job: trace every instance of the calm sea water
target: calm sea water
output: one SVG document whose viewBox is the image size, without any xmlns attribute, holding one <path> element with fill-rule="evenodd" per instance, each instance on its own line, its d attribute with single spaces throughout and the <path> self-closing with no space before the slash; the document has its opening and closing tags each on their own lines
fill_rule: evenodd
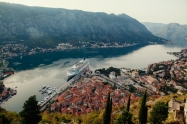
<svg viewBox="0 0 187 124">
<path fill-rule="evenodd" d="M 182 45 L 151 45 L 145 46 L 143 45 L 124 48 L 117 48 L 95 49 L 76 50 L 68 51 L 61 51 L 37 54 L 29 56 L 25 56 L 21 59 L 18 57 L 9 60 L 10 62 L 9 66 L 14 68 L 17 72 L 5 80 L 5 86 L 13 88 L 17 87 L 17 95 L 14 96 L 6 102 L 0 105 L 6 109 L 11 111 L 20 112 L 22 109 L 24 102 L 32 95 L 36 95 L 39 102 L 47 95 L 42 95 L 39 91 L 43 85 L 48 85 L 52 87 L 56 87 L 58 88 L 64 84 L 67 80 L 66 72 L 72 65 L 80 60 L 85 57 L 90 59 L 90 64 L 94 69 L 101 68 L 107 68 L 111 66 L 120 68 L 123 67 L 138 69 L 146 68 L 151 63 L 174 59 L 177 59 L 172 55 L 166 53 L 169 52 L 179 51 L 183 48 L 187 47 L 187 43 Z"/>
</svg>

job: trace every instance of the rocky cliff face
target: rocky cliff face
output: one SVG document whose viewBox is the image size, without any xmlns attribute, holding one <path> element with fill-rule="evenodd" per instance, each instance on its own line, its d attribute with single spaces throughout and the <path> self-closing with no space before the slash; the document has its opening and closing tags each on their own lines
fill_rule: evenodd
<svg viewBox="0 0 187 124">
<path fill-rule="evenodd" d="M 86 12 L 78 10 L 70 10 L 53 8 L 31 7 L 21 5 L 4 3 L 0 3 L 0 41 L 12 41 L 10 40 L 16 41 L 35 42 L 47 40 L 51 42 L 59 42 L 57 41 L 66 42 L 77 42 L 81 40 L 84 41 L 92 41 L 115 42 L 146 42 L 150 41 L 157 42 L 162 42 L 163 39 L 161 39 L 155 36 L 145 28 L 145 26 L 140 23 L 136 20 L 124 14 L 118 15 L 102 13 L 98 13 Z"/>
</svg>

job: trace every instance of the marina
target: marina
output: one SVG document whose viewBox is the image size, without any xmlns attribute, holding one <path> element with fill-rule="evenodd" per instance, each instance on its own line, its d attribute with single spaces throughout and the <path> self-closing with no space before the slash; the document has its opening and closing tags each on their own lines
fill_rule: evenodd
<svg viewBox="0 0 187 124">
<path fill-rule="evenodd" d="M 79 66 L 79 70 L 80 69 L 78 73 L 74 74 L 76 75 L 66 83 L 63 85 L 58 89 L 55 88 L 57 87 L 52 88 L 49 86 L 45 86 L 45 85 L 39 90 L 43 95 L 43 93 L 47 93 L 48 96 L 44 97 L 44 99 L 42 101 L 38 102 L 38 106 L 39 104 L 41 108 L 40 111 L 44 111 L 46 108 L 46 106 L 50 103 L 48 102 L 52 102 L 51 100 L 55 98 L 56 98 L 69 87 L 75 83 L 76 83 L 76 82 L 83 74 L 84 73 L 86 72 L 91 71 L 90 68 L 89 61 L 87 60 L 85 65 L 84 65 L 80 68 Z"/>
<path fill-rule="evenodd" d="M 42 93 L 40 94 L 47 93 L 49 95 L 55 91 L 56 91 L 56 87 L 52 88 L 49 86 L 44 86 L 38 91 Z"/>
<path fill-rule="evenodd" d="M 38 106 L 39 105 L 45 102 L 53 93 L 56 94 L 55 91 L 56 93 L 56 87 L 51 88 L 50 86 L 47 86 L 43 85 L 45 86 L 41 86 L 43 87 L 38 91 L 42 93 L 41 94 L 47 93 L 45 94 L 49 95 L 45 97 L 44 98 L 42 101 L 38 102 Z"/>
</svg>

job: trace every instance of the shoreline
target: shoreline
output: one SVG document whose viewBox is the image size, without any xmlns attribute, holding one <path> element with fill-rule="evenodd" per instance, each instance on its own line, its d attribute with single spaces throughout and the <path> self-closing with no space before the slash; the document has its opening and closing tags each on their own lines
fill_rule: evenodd
<svg viewBox="0 0 187 124">
<path fill-rule="evenodd" d="M 120 67 L 124 67 L 135 68 L 139 67 L 141 68 L 146 67 L 146 64 L 142 64 L 140 64 L 145 66 L 142 66 L 139 65 L 131 67 L 132 63 L 129 67 L 129 64 L 125 64 L 126 62 L 128 63 L 130 62 L 126 59 L 130 59 L 128 56 L 132 54 L 132 52 L 134 56 L 134 51 L 141 50 L 137 52 L 136 57 L 139 57 L 143 54 L 138 54 L 144 52 L 145 52 L 150 49 L 150 50 L 154 48 L 163 48 L 163 47 L 159 45 L 157 46 L 153 45 L 149 45 L 149 47 L 134 47 L 133 49 L 131 48 L 125 50 L 124 48 L 121 48 L 121 50 L 117 49 L 116 50 L 114 49 L 116 48 L 111 49 L 101 50 L 102 52 L 102 54 L 105 53 L 110 55 L 106 57 L 104 54 L 103 58 L 110 58 L 112 59 L 105 59 L 108 61 L 117 59 L 115 60 L 119 61 L 118 60 L 124 61 L 124 64 L 120 64 L 119 62 Z M 62 58 L 63 52 L 59 52 L 58 54 L 54 53 L 55 54 L 50 54 L 46 56 L 46 55 L 40 58 L 47 59 L 50 57 L 53 57 L 54 55 L 59 56 L 58 59 L 54 59 L 58 57 L 50 58 L 53 60 L 48 63 L 50 63 L 54 61 L 58 61 L 60 57 L 61 58 Z M 66 57 L 70 55 L 70 58 L 74 57 L 72 56 L 76 56 L 78 55 L 73 55 L 74 51 L 69 54 L 65 56 L 65 60 L 64 60 L 61 62 L 60 60 L 59 63 L 62 63 L 59 67 L 63 66 L 64 62 L 66 62 L 66 58 Z M 110 66 L 116 67 L 115 61 L 113 61 L 113 65 L 111 62 L 106 65 L 105 61 L 102 65 L 101 67 L 105 67 L 105 68 Z M 16 99 L 20 97 L 22 97 L 24 96 L 20 94 L 22 94 L 25 92 L 21 90 L 19 85 L 15 84 L 13 85 L 19 87 L 18 89 L 19 95 L 16 96 Z M 25 62 L 26 59 L 26 61 L 31 59 L 33 60 L 36 58 L 40 57 L 40 55 L 35 56 L 35 54 L 33 57 L 25 58 L 23 56 L 23 62 L 21 59 L 21 63 Z M 39 84 L 40 85 L 51 85 L 57 87 L 61 86 L 58 84 L 56 85 L 51 82 L 44 82 Z M 31 83 L 33 82 L 33 85 L 38 85 L 33 88 L 37 89 L 38 86 L 39 85 L 32 80 L 27 82 L 27 83 Z M 6 109 L 9 105 L 13 106 L 12 105 L 9 101 L 9 103 L 5 103 L 8 105 L 3 105 Z M 112 54 L 114 53 L 109 53 L 106 51 L 112 51 L 110 50 L 114 50 L 117 52 L 117 53 Z M 166 60 L 162 58 L 164 57 L 158 59 L 154 59 L 154 61 L 159 61 Z M 20 59 L 18 58 L 11 61 L 9 62 L 13 62 L 15 61 L 19 62 Z M 43 97 L 38 94 L 38 100 L 41 100 Z M 135 61 L 133 64 L 133 65 L 137 63 L 138 64 L 136 61 L 137 59 L 131 59 Z M 18 68 L 22 66 L 27 66 L 27 64 L 25 65 L 21 65 L 17 66 Z M 175 58 L 177 57 L 169 57 L 166 59 L 169 60 L 171 59 L 167 59 L 169 58 Z M 94 67 L 96 66 L 92 66 L 95 68 L 99 68 L 101 66 Z M 98 64 L 100 63 L 95 63 L 95 58 L 93 64 Z M 74 62 L 74 58 L 70 63 Z M 18 101 L 14 100 L 12 100 L 17 102 L 15 103 L 19 103 Z M 146 48 L 144 50 L 140 49 L 142 48 Z M 110 56 L 112 55 L 111 54 L 115 57 L 114 58 Z M 164 50 L 164 53 L 166 53 L 166 50 Z M 145 61 L 147 63 L 149 63 L 151 62 Z M 15 109 L 17 111 L 19 111 L 19 109 Z M 60 74 L 64 74 L 63 73 L 66 71 L 62 71 L 64 72 Z M 128 52 L 123 52 L 125 51 L 130 51 Z M 164 54 L 167 56 L 170 56 L 166 54 Z M 79 56 L 78 58 L 83 58 Z M 43 63 L 43 62 L 38 61 L 38 62 Z M 141 61 L 141 63 L 145 62 L 143 61 Z M 9 86 L 14 86 L 10 84 Z M 65 54 L 70 52 L 63 53 Z M 106 66 L 104 66 L 103 65 L 104 63 Z M 68 59 L 67 61 L 69 61 L 69 57 Z M 96 62 L 100 62 L 100 60 Z M 25 86 L 27 85 L 29 84 L 25 84 Z M 119 58 L 117 57 L 122 56 Z M 66 77 L 62 78 L 65 79 Z M 43 77 L 42 80 L 40 81 L 43 81 Z M 97 53 L 96 56 L 98 56 Z M 34 73 L 34 71 L 31 72 Z M 32 92 L 30 91 L 29 91 L 30 93 Z M 117 51 L 122 51 L 120 52 Z M 145 58 L 147 55 L 144 57 Z M 34 68 L 35 64 L 33 67 Z M 38 67 L 37 64 L 36 66 Z M 61 73 L 57 74 L 58 75 Z M 26 96 L 28 95 L 23 95 Z M 28 65 L 30 65 L 29 63 Z M 117 67 L 119 67 L 118 65 Z M 22 85 L 21 83 L 20 85 Z M 22 104 L 21 102 L 20 104 Z M 12 109 L 14 110 L 14 108 Z M 93 59 L 93 56 L 92 57 Z M 21 106 L 20 107 L 21 109 Z"/>
<path fill-rule="evenodd" d="M 18 57 L 22 58 L 24 56 L 28 56 L 36 54 L 45 53 L 55 52 L 62 51 L 68 51 L 77 50 L 92 49 L 100 49 L 115 48 L 126 48 L 135 46 L 144 45 L 159 45 L 157 44 L 153 44 L 141 43 L 143 44 L 139 44 L 127 46 L 115 46 L 101 47 L 86 47 L 76 48 L 78 47 L 74 48 L 71 48 L 67 49 L 69 48 L 63 49 L 55 49 L 47 51 L 37 52 L 35 52 L 31 54 L 26 53 L 28 54 L 19 53 L 20 55 L 8 57 L 9 58 L 1 58 L 7 60 L 12 59 L 16 57 Z"/>
</svg>

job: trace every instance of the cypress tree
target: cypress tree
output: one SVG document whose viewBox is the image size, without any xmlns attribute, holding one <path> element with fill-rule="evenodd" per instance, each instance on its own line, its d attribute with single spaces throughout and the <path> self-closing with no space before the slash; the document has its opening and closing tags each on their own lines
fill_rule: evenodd
<svg viewBox="0 0 187 124">
<path fill-rule="evenodd" d="M 127 105 L 126 109 L 129 113 L 130 107 L 130 96 L 132 95 L 129 95 Z"/>
<path fill-rule="evenodd" d="M 169 104 L 167 100 L 166 104 L 167 108 L 167 111 L 169 111 Z"/>
<path fill-rule="evenodd" d="M 112 99 L 111 97 L 109 107 L 109 112 L 108 121 L 110 124 L 111 119 L 112 109 Z"/>
<path fill-rule="evenodd" d="M 139 118 L 140 124 L 146 124 L 147 117 L 146 114 L 146 103 L 147 91 L 145 91 L 141 101 L 139 112 Z"/>
<path fill-rule="evenodd" d="M 103 114 L 103 118 L 104 124 L 110 124 L 109 120 L 110 122 L 110 114 L 111 116 L 110 111 L 111 111 L 110 108 L 111 108 L 110 105 L 110 92 L 108 92 L 107 102 L 106 103 L 105 110 Z"/>
<path fill-rule="evenodd" d="M 145 107 L 145 113 L 146 111 L 145 116 L 145 124 L 147 124 L 148 111 L 148 106 Z"/>
</svg>

